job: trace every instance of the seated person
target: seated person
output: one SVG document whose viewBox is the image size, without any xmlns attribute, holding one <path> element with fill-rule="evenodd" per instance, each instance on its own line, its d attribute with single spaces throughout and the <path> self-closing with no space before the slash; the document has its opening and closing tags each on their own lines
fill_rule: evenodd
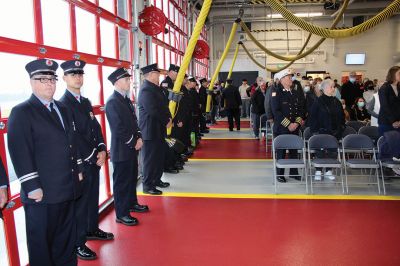
<svg viewBox="0 0 400 266">
<path fill-rule="evenodd" d="M 356 99 L 354 104 L 351 110 L 351 119 L 354 121 L 359 121 L 364 122 L 366 123 L 370 121 L 371 117 L 371 116 L 368 112 L 365 105 L 365 100 L 361 97 L 360 97 Z"/>
</svg>

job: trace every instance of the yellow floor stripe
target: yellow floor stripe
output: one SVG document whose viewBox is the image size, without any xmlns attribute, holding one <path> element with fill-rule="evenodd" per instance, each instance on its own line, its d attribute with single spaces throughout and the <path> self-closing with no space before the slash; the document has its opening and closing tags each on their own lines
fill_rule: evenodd
<svg viewBox="0 0 400 266">
<path fill-rule="evenodd" d="M 225 138 L 211 137 L 203 137 L 202 140 L 256 140 L 255 138 L 245 137 L 232 137 L 228 138 L 224 137 Z M 259 141 L 258 139 L 257 141 Z"/>
<path fill-rule="evenodd" d="M 229 128 L 210 128 L 210 132 L 215 130 L 218 131 L 223 131 L 232 132 L 227 129 Z M 241 128 L 240 132 L 241 131 L 250 131 L 251 128 Z M 231 131 L 233 132 L 237 132 L 237 130 L 233 130 L 235 131 Z"/>
<path fill-rule="evenodd" d="M 218 159 L 208 158 L 206 159 L 189 159 L 189 161 L 194 162 L 272 162 L 272 159 Z"/>
<path fill-rule="evenodd" d="M 229 194 L 207 193 L 195 193 L 173 192 L 163 192 L 162 196 L 171 197 L 184 197 L 207 198 L 221 198 L 244 199 L 290 199 L 313 200 L 377 200 L 396 201 L 400 200 L 400 196 L 389 196 L 367 195 L 315 195 L 293 194 Z M 144 196 L 142 195 L 148 196 L 139 191 L 138 195 Z"/>
</svg>

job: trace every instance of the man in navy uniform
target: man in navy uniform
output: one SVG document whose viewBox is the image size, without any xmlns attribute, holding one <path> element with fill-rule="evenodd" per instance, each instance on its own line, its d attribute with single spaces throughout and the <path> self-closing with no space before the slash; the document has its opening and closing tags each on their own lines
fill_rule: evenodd
<svg viewBox="0 0 400 266">
<path fill-rule="evenodd" d="M 172 123 L 171 115 L 167 105 L 162 104 L 165 98 L 161 88 L 159 86 L 159 80 L 160 72 L 157 64 L 152 64 L 141 68 L 141 70 L 145 79 L 141 87 L 138 99 L 139 115 L 139 123 L 142 133 L 144 143 L 142 151 L 143 159 L 143 192 L 147 194 L 158 195 L 162 194 L 162 191 L 158 190 L 156 187 L 164 188 L 169 186 L 170 184 L 166 182 L 162 182 L 161 179 L 163 172 L 166 150 L 165 139 L 167 135 L 166 127 L 171 127 Z"/>
<path fill-rule="evenodd" d="M 84 178 L 82 182 L 82 196 L 76 201 L 77 231 L 77 248 L 76 252 L 78 257 L 85 260 L 92 260 L 97 258 L 96 253 L 86 246 L 86 239 L 110 240 L 114 238 L 113 234 L 105 232 L 99 229 L 98 219 L 99 185 L 99 171 L 106 159 L 106 146 L 104 143 L 100 125 L 94 115 L 92 106 L 89 100 L 81 95 L 81 88 L 83 84 L 84 67 L 86 62 L 79 60 L 70 60 L 60 64 L 64 72 L 63 80 L 65 81 L 67 88 L 64 95 L 60 100 L 63 103 L 70 109 L 74 116 L 76 130 L 78 134 L 78 142 L 80 151 L 83 161 L 84 170 L 83 174 Z"/>
<path fill-rule="evenodd" d="M 201 78 L 200 81 L 201 87 L 200 85 L 199 92 L 200 106 L 201 114 L 199 118 L 200 118 L 200 133 L 209 133 L 209 129 L 206 124 L 206 114 L 207 96 L 208 96 L 207 92 L 209 83 L 207 79 L 205 78 Z"/>
<path fill-rule="evenodd" d="M 8 196 L 7 191 L 9 181 L 8 180 L 4 166 L 0 156 L 0 218 L 2 218 L 2 208 L 4 208 L 8 200 Z"/>
<path fill-rule="evenodd" d="M 180 68 L 179 66 L 172 64 L 170 64 L 167 74 L 166 78 L 162 81 L 160 85 L 165 96 L 166 96 L 167 100 L 167 106 L 169 102 L 168 100 L 169 90 L 173 90 L 175 80 L 176 80 L 178 72 L 179 72 Z"/>
<path fill-rule="evenodd" d="M 133 226 L 138 224 L 138 220 L 130 215 L 130 211 L 139 212 L 145 212 L 149 211 L 148 206 L 138 204 L 136 189 L 138 173 L 138 154 L 143 145 L 141 132 L 138 126 L 135 110 L 129 97 L 131 76 L 127 70 L 123 68 L 119 68 L 108 76 L 109 81 L 114 85 L 114 92 L 108 99 L 106 105 L 106 115 L 110 126 L 111 134 L 111 160 L 113 164 L 113 183 L 114 199 L 116 215 L 116 221 L 125 225 Z"/>
<path fill-rule="evenodd" d="M 231 79 L 227 79 L 226 81 L 228 85 L 227 88 L 224 89 L 222 93 L 221 102 L 222 107 L 224 107 L 227 112 L 229 127 L 229 131 L 233 131 L 234 124 L 233 123 L 233 118 L 235 121 L 237 130 L 239 131 L 240 129 L 240 108 L 242 104 L 241 97 L 239 91 L 237 87 L 233 86 L 233 80 Z"/>
<path fill-rule="evenodd" d="M 75 201 L 80 195 L 80 183 L 83 179 L 82 172 L 82 161 L 78 153 L 77 136 L 72 114 L 68 108 L 61 103 L 52 99 L 56 89 L 57 76 L 56 71 L 58 65 L 55 61 L 47 59 L 39 59 L 28 63 L 25 67 L 29 75 L 33 93 L 29 99 L 19 104 L 12 109 L 8 122 L 8 145 L 11 158 L 17 176 L 21 184 L 20 196 L 24 205 L 29 261 L 30 266 L 59 265 L 77 265 L 77 257 L 75 252 L 76 236 Z"/>
<path fill-rule="evenodd" d="M 305 109 L 301 97 L 298 92 L 292 91 L 292 71 L 289 69 L 285 69 L 275 74 L 274 78 L 280 81 L 271 95 L 271 107 L 274 119 L 273 132 L 275 137 L 284 134 L 293 134 L 298 135 L 300 128 L 304 125 Z M 278 176 L 277 181 L 282 183 L 287 182 L 284 176 L 284 169 L 277 169 Z M 291 177 L 297 180 L 301 180 L 297 169 L 290 169 L 290 177 Z M 277 153 L 277 159 L 282 159 L 285 157 L 286 151 L 280 149 Z M 297 150 L 289 150 L 289 158 L 293 159 L 297 158 Z"/>
</svg>

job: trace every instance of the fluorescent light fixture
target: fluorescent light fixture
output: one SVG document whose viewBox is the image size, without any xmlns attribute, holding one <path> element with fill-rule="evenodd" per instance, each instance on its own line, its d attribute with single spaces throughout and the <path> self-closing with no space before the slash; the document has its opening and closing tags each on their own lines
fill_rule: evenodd
<svg viewBox="0 0 400 266">
<path fill-rule="evenodd" d="M 300 17 L 306 18 L 309 17 L 316 17 L 321 16 L 324 14 L 321 12 L 309 12 L 305 13 L 294 13 L 295 16 Z M 284 17 L 280 14 L 271 14 L 266 16 L 269 18 L 282 18 Z"/>
</svg>

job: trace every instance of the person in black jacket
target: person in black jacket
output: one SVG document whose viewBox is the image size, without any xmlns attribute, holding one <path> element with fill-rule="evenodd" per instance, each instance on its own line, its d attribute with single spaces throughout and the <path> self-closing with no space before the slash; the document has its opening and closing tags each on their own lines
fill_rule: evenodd
<svg viewBox="0 0 400 266">
<path fill-rule="evenodd" d="M 5 168 L 1 159 L 1 156 L 0 158 L 0 218 L 2 218 L 2 208 L 4 208 L 8 200 L 8 193 L 7 189 L 9 184 L 8 178 L 6 173 Z"/>
<path fill-rule="evenodd" d="M 143 192 L 147 194 L 160 195 L 163 193 L 155 187 L 167 188 L 170 184 L 167 182 L 162 182 L 161 178 L 163 174 L 164 165 L 166 150 L 165 139 L 167 136 L 167 132 L 166 128 L 172 126 L 172 120 L 170 112 L 167 105 L 163 104 L 165 97 L 159 86 L 159 80 L 160 72 L 157 64 L 152 64 L 141 68 L 141 70 L 145 79 L 141 86 L 138 99 L 139 117 L 139 124 L 144 142 L 142 151 L 143 165 Z"/>
<path fill-rule="evenodd" d="M 209 133 L 209 129 L 206 124 L 206 114 L 207 96 L 208 96 L 207 92 L 209 83 L 207 79 L 206 78 L 202 78 L 201 80 L 200 78 L 200 85 L 201 85 L 198 92 L 199 93 L 200 105 L 201 112 L 200 119 L 200 133 Z"/>
<path fill-rule="evenodd" d="M 271 104 L 274 120 L 273 131 L 275 137 L 284 134 L 291 134 L 298 135 L 300 127 L 304 125 L 305 110 L 300 97 L 298 93 L 292 91 L 292 71 L 289 69 L 285 69 L 275 74 L 274 78 L 280 79 L 280 83 L 276 87 L 274 93 L 272 91 Z M 277 169 L 277 181 L 282 183 L 287 182 L 284 176 L 284 169 Z M 290 177 L 294 178 L 297 180 L 301 180 L 297 169 L 290 169 Z M 282 150 L 277 150 L 277 159 L 281 159 L 284 158 L 286 151 Z M 297 158 L 297 150 L 289 150 L 289 158 Z"/>
<path fill-rule="evenodd" d="M 309 118 L 310 124 L 310 129 L 312 134 L 328 134 L 334 136 L 339 140 L 342 136 L 343 131 L 345 127 L 345 118 L 343 108 L 341 103 L 335 96 L 335 83 L 330 79 L 326 79 L 321 84 L 321 88 L 323 93 L 313 104 Z M 316 156 L 318 158 L 337 158 L 337 154 L 336 150 L 328 150 L 326 151 L 317 151 Z M 327 168 L 324 176 L 331 180 L 335 179 L 332 173 L 331 169 Z M 321 168 L 316 168 L 315 180 L 320 181 L 322 176 Z"/>
<path fill-rule="evenodd" d="M 242 104 L 241 99 L 241 97 L 238 88 L 232 85 L 233 80 L 231 79 L 227 79 L 226 81 L 228 85 L 228 87 L 223 90 L 221 98 L 221 106 L 225 108 L 227 112 L 229 127 L 229 131 L 233 131 L 234 124 L 233 123 L 233 118 L 235 121 L 236 127 L 239 132 L 240 128 L 240 108 Z"/>
<path fill-rule="evenodd" d="M 75 201 L 81 194 L 80 189 L 83 178 L 82 160 L 79 154 L 76 130 L 73 115 L 65 105 L 53 99 L 56 88 L 57 77 L 56 72 L 58 65 L 55 61 L 47 59 L 39 59 L 28 63 L 25 67 L 29 75 L 33 94 L 29 99 L 13 108 L 8 121 L 8 146 L 11 159 L 17 176 L 21 184 L 20 196 L 24 205 L 29 259 L 29 264 L 33 266 L 54 265 L 77 265 L 77 257 L 75 252 L 76 236 Z"/>
<path fill-rule="evenodd" d="M 141 132 L 138 125 L 135 110 L 129 97 L 130 85 L 130 75 L 126 69 L 120 67 L 108 76 L 109 81 L 114 85 L 114 92 L 108 99 L 105 107 L 107 119 L 110 126 L 111 134 L 111 143 L 110 154 L 113 165 L 113 183 L 114 201 L 116 217 L 116 222 L 131 226 L 138 224 L 138 220 L 130 215 L 130 211 L 145 212 L 149 210 L 148 206 L 138 204 L 136 189 L 138 173 L 138 153 L 143 144 Z"/>
<path fill-rule="evenodd" d="M 355 101 L 353 107 L 352 106 L 350 117 L 351 115 L 351 120 L 355 121 L 359 121 L 367 123 L 370 120 L 371 116 L 368 112 L 365 105 L 365 101 L 362 97 L 358 97 Z"/>
<path fill-rule="evenodd" d="M 99 171 L 106 159 L 106 148 L 103 138 L 100 125 L 94 115 L 92 106 L 89 100 L 81 95 L 81 88 L 83 84 L 84 67 L 86 62 L 79 60 L 70 60 L 61 64 L 61 67 L 64 71 L 63 79 L 66 83 L 67 89 L 60 101 L 71 110 L 74 116 L 75 126 L 77 131 L 79 147 L 83 160 L 84 173 L 83 174 L 84 178 L 82 182 L 82 196 L 76 201 L 77 233 L 77 248 L 76 252 L 78 257 L 85 260 L 92 260 L 97 258 L 96 253 L 86 246 L 86 242 L 87 238 L 92 239 L 109 240 L 114 238 L 113 234 L 100 230 L 98 225 L 99 181 Z"/>
<path fill-rule="evenodd" d="M 395 130 L 400 131 L 400 66 L 394 66 L 389 69 L 386 79 L 386 81 L 378 91 L 379 95 L 380 107 L 378 119 L 379 131 L 381 137 L 386 131 Z"/>
<path fill-rule="evenodd" d="M 189 85 L 189 93 L 191 101 L 191 103 L 192 109 L 191 107 L 192 115 L 192 132 L 194 132 L 196 136 L 196 143 L 198 143 L 201 136 L 200 129 L 200 122 L 201 110 L 200 97 L 196 89 L 197 82 L 195 78 L 192 77 L 188 79 Z"/>
<path fill-rule="evenodd" d="M 344 99 L 348 108 L 351 108 L 355 101 L 357 97 L 362 97 L 363 92 L 360 88 L 360 86 L 356 79 L 356 73 L 354 72 L 350 72 L 349 75 L 349 80 L 345 83 L 342 86 L 341 93 L 342 99 Z"/>
<path fill-rule="evenodd" d="M 259 139 L 260 118 L 265 112 L 264 103 L 265 99 L 266 83 L 263 81 L 259 88 L 257 88 L 255 92 L 251 97 L 251 101 L 250 99 L 251 105 L 251 116 L 253 128 L 254 135 L 256 139 Z"/>
</svg>

